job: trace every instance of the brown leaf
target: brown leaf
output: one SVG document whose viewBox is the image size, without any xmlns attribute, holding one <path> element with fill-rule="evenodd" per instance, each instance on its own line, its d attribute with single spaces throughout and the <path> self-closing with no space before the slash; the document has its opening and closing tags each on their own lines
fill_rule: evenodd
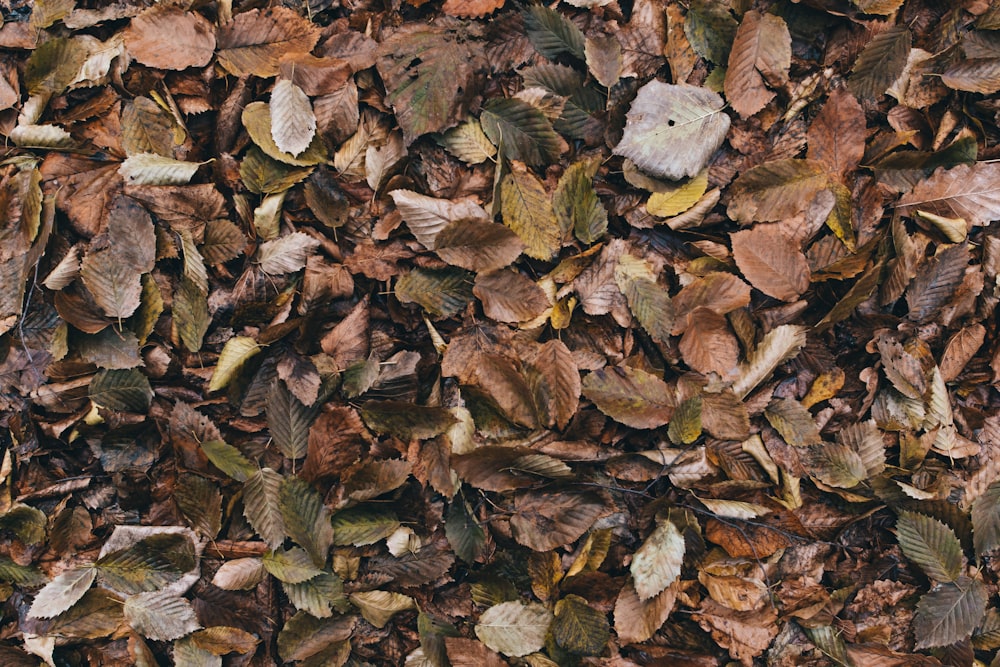
<svg viewBox="0 0 1000 667">
<path fill-rule="evenodd" d="M 524 357 L 527 367 L 525 371 L 531 388 L 542 425 L 549 427 L 565 428 L 577 411 L 581 389 L 581 384 L 579 371 L 570 351 L 560 340 L 553 339 L 527 351 Z"/>
<path fill-rule="evenodd" d="M 181 70 L 191 67 L 204 67 L 211 61 L 216 45 L 214 25 L 197 13 L 170 6 L 156 5 L 134 18 L 124 33 L 125 42 L 130 54 L 139 62 L 147 66 L 160 69 Z"/>
<path fill-rule="evenodd" d="M 735 369 L 738 361 L 739 348 L 738 343 L 728 324 L 726 317 L 708 308 L 700 307 L 688 313 L 688 324 L 679 344 L 679 348 L 686 364 L 693 369 L 705 374 L 715 373 L 724 378 L 730 376 Z"/>
<path fill-rule="evenodd" d="M 727 648 L 731 657 L 747 667 L 753 666 L 755 657 L 761 655 L 778 633 L 777 614 L 773 606 L 765 606 L 761 611 L 749 612 L 738 612 L 727 608 L 710 599 L 705 599 L 693 617 L 720 645 Z"/>
<path fill-rule="evenodd" d="M 786 301 L 794 301 L 810 287 L 810 269 L 805 256 L 794 243 L 775 226 L 757 225 L 753 229 L 736 232 L 731 235 L 734 257 L 740 270 L 753 286 L 768 295 Z"/>
<path fill-rule="evenodd" d="M 604 500 L 597 493 L 550 490 L 546 491 L 521 491 L 515 497 L 515 512 L 510 521 L 515 539 L 521 544 L 535 551 L 548 551 L 574 542 L 588 530 L 598 518 L 607 511 Z"/>
<path fill-rule="evenodd" d="M 808 134 L 808 147 L 807 158 L 814 160 L 826 166 L 830 174 L 843 179 L 846 174 L 859 165 L 864 154 L 866 133 L 864 110 L 851 93 L 842 88 L 837 88 L 831 93 L 823 107 L 810 126 Z"/>
<path fill-rule="evenodd" d="M 1000 216 L 1000 164 L 989 162 L 978 162 L 971 164 L 961 164 L 950 169 L 940 168 L 929 178 L 919 181 L 899 202 L 898 207 L 901 213 L 911 215 L 918 210 L 946 217 L 962 219 L 971 226 L 987 224 Z"/>
<path fill-rule="evenodd" d="M 701 307 L 706 307 L 722 315 L 747 306 L 750 302 L 751 289 L 746 283 L 730 273 L 712 272 L 701 278 L 697 278 L 686 285 L 673 299 L 674 310 L 678 313 L 686 313 Z M 687 317 L 677 317 L 674 323 L 673 334 L 678 335 L 683 333 L 688 323 Z"/>
<path fill-rule="evenodd" d="M 459 637 L 445 637 L 444 641 L 448 658 L 453 667 L 504 667 L 508 664 L 501 656 L 490 649 L 481 642 L 473 639 L 467 639 Z M 444 9 L 447 13 L 447 4 Z"/>
<path fill-rule="evenodd" d="M 630 580 L 621 590 L 616 601 L 614 611 L 614 628 L 622 645 L 648 641 L 665 623 L 675 604 L 678 588 L 676 582 L 648 600 L 641 600 L 633 584 Z"/>
<path fill-rule="evenodd" d="M 238 76 L 253 75 L 264 78 L 279 74 L 281 58 L 291 53 L 308 53 L 316 45 L 320 34 L 318 26 L 304 19 L 292 10 L 282 6 L 263 10 L 254 9 L 236 15 L 232 20 L 220 27 L 217 41 L 219 62 L 229 72 Z"/>
<path fill-rule="evenodd" d="M 464 18 L 481 18 L 501 8 L 505 4 L 505 0 L 447 0 L 442 7 L 442 11 L 449 15 Z"/>
<path fill-rule="evenodd" d="M 473 293 L 482 301 L 484 313 L 492 319 L 503 322 L 524 322 L 536 318 L 547 310 L 550 305 L 548 298 L 537 284 L 516 271 L 500 270 L 481 274 L 476 277 Z"/>
<path fill-rule="evenodd" d="M 986 329 L 982 324 L 976 323 L 964 328 L 952 335 L 947 343 L 939 365 L 942 378 L 946 383 L 956 379 L 985 341 Z"/>
<path fill-rule="evenodd" d="M 368 356 L 369 347 L 368 335 L 370 326 L 369 321 L 370 315 L 369 300 L 365 297 L 355 305 L 347 316 L 343 319 L 321 339 L 321 347 L 325 353 L 331 356 L 339 369 L 344 370 L 353 363 Z"/>
<path fill-rule="evenodd" d="M 282 79 L 287 79 L 304 91 L 309 96 L 327 95 L 337 93 L 346 85 L 351 73 L 350 62 L 337 58 L 329 57 L 321 58 L 305 53 L 293 53 L 282 54 L 279 64 L 279 74 Z"/>
<path fill-rule="evenodd" d="M 508 266 L 524 251 L 524 244 L 514 232 L 506 226 L 476 219 L 456 220 L 442 228 L 434 240 L 434 251 L 445 261 L 452 265 L 478 272 L 488 272 Z"/>
<path fill-rule="evenodd" d="M 339 477 L 360 459 L 364 445 L 362 435 L 365 431 L 363 423 L 355 410 L 345 407 L 337 407 L 323 411 L 309 429 L 307 456 L 302 468 L 302 477 L 311 482 Z"/>
<path fill-rule="evenodd" d="M 781 85 L 787 82 L 791 58 L 791 38 L 784 20 L 772 14 L 762 14 L 754 9 L 745 13 L 730 51 L 724 86 L 727 98 L 734 109 L 744 118 L 751 116 L 762 110 L 775 95 L 765 84 L 769 83 L 772 87 Z"/>
</svg>

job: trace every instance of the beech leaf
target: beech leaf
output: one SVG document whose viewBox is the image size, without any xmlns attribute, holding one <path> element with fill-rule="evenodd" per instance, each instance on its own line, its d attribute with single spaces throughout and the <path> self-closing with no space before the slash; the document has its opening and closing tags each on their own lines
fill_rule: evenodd
<svg viewBox="0 0 1000 667">
<path fill-rule="evenodd" d="M 654 177 L 675 180 L 696 176 L 705 166 L 724 140 L 730 124 L 729 118 L 723 111 L 724 103 L 718 95 L 710 90 L 685 84 L 675 85 L 652 80 L 640 89 L 627 115 L 627 121 L 622 139 L 614 149 L 614 153 L 630 159 L 641 169 Z"/>
<path fill-rule="evenodd" d="M 725 90 L 727 98 L 734 109 L 744 118 L 752 116 L 760 111 L 775 97 L 775 93 L 767 88 L 766 82 L 773 87 L 786 83 L 791 62 L 791 39 L 787 26 L 781 17 L 752 10 L 744 14 L 731 48 L 725 78 Z"/>
<path fill-rule="evenodd" d="M 524 656 L 542 649 L 554 616 L 543 605 L 535 603 L 505 602 L 488 608 L 481 616 L 475 627 L 476 636 L 487 646 L 497 652 L 513 657 Z"/>
<path fill-rule="evenodd" d="M 309 98 L 298 86 L 286 79 L 279 79 L 272 91 L 269 104 L 271 124 L 270 131 L 275 144 L 279 150 L 297 157 L 308 148 L 316 132 L 316 119 Z"/>
<path fill-rule="evenodd" d="M 634 555 L 630 568 L 636 592 L 641 600 L 647 600 L 659 594 L 679 577 L 685 551 L 684 538 L 673 522 L 666 520 L 660 522 Z"/>
</svg>

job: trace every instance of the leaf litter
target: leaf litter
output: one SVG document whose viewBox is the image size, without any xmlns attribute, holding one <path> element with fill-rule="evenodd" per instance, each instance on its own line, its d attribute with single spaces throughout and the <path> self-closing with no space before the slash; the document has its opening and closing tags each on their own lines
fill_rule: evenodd
<svg viewBox="0 0 1000 667">
<path fill-rule="evenodd" d="M 996 665 L 1000 639 L 995 551 L 1000 547 L 1000 368 L 994 312 L 1000 300 L 1000 190 L 997 166 L 1000 14 L 989 3 L 870 0 L 837 3 L 707 0 L 673 3 L 578 0 L 553 7 L 495 0 L 393 3 L 93 3 L 42 0 L 11 5 L 0 30 L 0 132 L 9 140 L 0 167 L 0 446 L 0 592 L 8 621 L 0 647 L 2 664 L 355 665 Z"/>
</svg>

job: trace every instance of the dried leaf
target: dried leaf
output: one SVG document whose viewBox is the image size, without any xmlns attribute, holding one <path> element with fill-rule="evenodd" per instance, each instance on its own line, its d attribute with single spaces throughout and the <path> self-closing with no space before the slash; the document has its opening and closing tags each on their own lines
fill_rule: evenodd
<svg viewBox="0 0 1000 667">
<path fill-rule="evenodd" d="M 679 577 L 686 548 L 683 536 L 672 521 L 661 521 L 634 555 L 630 568 L 634 586 L 640 600 L 645 601 L 661 593 Z"/>
<path fill-rule="evenodd" d="M 487 212 L 469 200 L 452 201 L 430 197 L 408 190 L 393 190 L 390 194 L 399 212 L 410 231 L 425 248 L 433 251 L 436 247 L 436 238 L 447 226 L 468 221 L 479 221 L 486 223 L 490 221 Z"/>
<path fill-rule="evenodd" d="M 889 28 L 874 37 L 860 54 L 853 67 L 848 86 L 856 95 L 863 98 L 876 99 L 882 96 L 893 82 L 903 73 L 910 52 L 912 36 L 908 27 L 903 23 Z"/>
<path fill-rule="evenodd" d="M 219 62 L 228 71 L 237 76 L 253 75 L 264 78 L 276 76 L 279 72 L 279 64 L 282 57 L 292 53 L 307 53 L 313 49 L 319 38 L 319 27 L 304 19 L 293 10 L 283 7 L 262 10 L 254 9 L 237 14 L 233 19 L 220 27 L 217 40 Z"/>
<path fill-rule="evenodd" d="M 582 384 L 582 394 L 590 400 L 604 413 L 615 420 L 636 428 L 656 428 L 669 423 L 674 411 L 670 388 L 658 377 L 644 371 L 627 367 L 612 367 L 595 371 L 585 377 Z"/>
<path fill-rule="evenodd" d="M 402 303 L 417 303 L 435 318 L 451 317 L 463 309 L 473 297 L 472 274 L 458 269 L 433 270 L 429 269 L 415 269 L 398 279 L 395 288 L 395 295 Z"/>
<path fill-rule="evenodd" d="M 97 575 L 97 570 L 92 567 L 83 567 L 66 571 L 48 583 L 36 596 L 28 613 L 30 618 L 52 618 L 64 612 L 78 602 L 92 585 Z"/>
<path fill-rule="evenodd" d="M 284 542 L 286 534 L 280 503 L 280 490 L 283 479 L 280 474 L 268 468 L 261 468 L 248 477 L 244 483 L 244 494 L 243 498 L 244 514 L 250 524 L 266 543 L 274 549 Z"/>
<path fill-rule="evenodd" d="M 481 273 L 476 277 L 473 293 L 482 302 L 484 313 L 492 319 L 503 322 L 523 322 L 534 319 L 543 313 L 550 305 L 547 296 L 538 285 L 518 272 L 506 270 L 500 270 L 487 273 Z"/>
<path fill-rule="evenodd" d="M 641 169 L 654 177 L 674 180 L 696 176 L 705 166 L 724 140 L 730 124 L 729 117 L 722 112 L 724 105 L 722 99 L 715 93 L 707 89 L 686 85 L 672 85 L 653 80 L 641 87 L 629 111 L 622 140 L 614 149 L 614 153 L 630 159 Z"/>
<path fill-rule="evenodd" d="M 927 575 L 939 582 L 956 582 L 961 574 L 963 562 L 961 545 L 954 533 L 947 525 L 928 516 L 911 512 L 902 512 L 899 517 L 896 528 L 898 540 L 905 556 L 921 567 Z"/>
<path fill-rule="evenodd" d="M 554 258 L 559 252 L 564 235 L 548 195 L 539 179 L 529 172 L 523 164 L 514 162 L 501 184 L 500 193 L 503 222 L 518 235 L 525 245 L 525 254 L 536 259 L 548 260 Z"/>
<path fill-rule="evenodd" d="M 809 129 L 807 158 L 823 164 L 831 174 L 842 178 L 860 164 L 865 151 L 866 125 L 864 110 L 852 94 L 843 88 L 833 90 Z"/>
<path fill-rule="evenodd" d="M 535 551 L 548 551 L 575 541 L 586 532 L 606 509 L 604 501 L 596 494 L 588 492 L 572 492 L 522 491 L 515 496 L 515 513 L 510 520 L 515 540 Z"/>
<path fill-rule="evenodd" d="M 598 198 L 592 183 L 593 177 L 599 165 L 596 159 L 578 162 L 570 166 L 563 174 L 553 194 L 552 204 L 555 215 L 562 230 L 572 229 L 579 240 L 586 244 L 592 244 L 606 233 L 608 224 L 607 212 Z"/>
<path fill-rule="evenodd" d="M 124 616 L 131 626 L 143 635 L 156 641 L 169 641 L 189 634 L 200 627 L 196 618 L 194 610 L 187 600 L 165 590 L 134 595 L 126 599 L 123 609 Z"/>
<path fill-rule="evenodd" d="M 512 657 L 524 656 L 542 649 L 554 616 L 542 605 L 535 603 L 522 604 L 518 602 L 505 602 L 489 608 L 481 616 L 475 627 L 476 634 L 483 643 L 493 650 Z"/>
<path fill-rule="evenodd" d="M 550 122 L 543 113 L 526 102 L 515 98 L 493 100 L 485 106 L 480 118 L 482 129 L 493 144 L 497 145 L 507 159 L 526 163 L 531 166 L 539 167 L 557 161 L 562 150 L 559 137 L 554 131 Z"/>
<path fill-rule="evenodd" d="M 294 83 L 286 79 L 279 79 L 272 90 L 269 106 L 271 123 L 270 128 L 271 136 L 279 150 L 297 157 L 301 155 L 310 145 L 316 133 L 316 119 L 308 96 Z"/>
<path fill-rule="evenodd" d="M 757 224 L 754 228 L 731 234 L 731 238 L 734 258 L 741 272 L 753 286 L 768 295 L 786 301 L 796 301 L 810 286 L 810 269 L 805 256 L 792 240 L 787 237 L 777 227 Z"/>
<path fill-rule="evenodd" d="M 576 595 L 568 595 L 556 603 L 554 611 L 555 615 L 551 628 L 552 636 L 559 647 L 575 655 L 600 655 L 605 648 L 610 635 L 610 628 L 606 615 L 589 605 L 585 599 Z"/>
<path fill-rule="evenodd" d="M 786 83 L 791 62 L 791 38 L 783 18 L 770 14 L 762 14 L 754 9 L 745 13 L 736 34 L 729 54 L 728 65 L 725 76 L 725 90 L 728 101 L 742 117 L 747 118 L 759 112 L 775 97 L 775 93 L 767 88 L 766 84 L 776 87 Z"/>
<path fill-rule="evenodd" d="M 989 592 L 981 581 L 972 579 L 963 575 L 953 583 L 940 583 L 922 597 L 918 603 L 913 622 L 914 633 L 917 638 L 916 649 L 950 645 L 969 637 L 984 615 Z"/>
<path fill-rule="evenodd" d="M 191 67 L 205 67 L 211 60 L 216 47 L 214 26 L 199 14 L 176 7 L 157 5 L 133 18 L 124 33 L 125 43 L 131 56 L 144 65 L 160 69 L 181 70 Z"/>
<path fill-rule="evenodd" d="M 399 612 L 415 608 L 415 602 L 411 597 L 397 593 L 378 590 L 354 593 L 349 596 L 351 602 L 358 607 L 363 617 L 374 626 L 380 628 L 384 627 L 394 614 Z"/>
<path fill-rule="evenodd" d="M 727 212 L 729 217 L 745 225 L 755 222 L 779 221 L 804 212 L 815 195 L 827 186 L 828 178 L 824 165 L 814 161 L 793 158 L 764 163 L 742 174 L 733 184 L 730 190 L 731 197 Z"/>
<path fill-rule="evenodd" d="M 951 218 L 961 218 L 971 225 L 985 225 L 1000 216 L 1000 186 L 996 185 L 1000 172 L 1000 165 L 987 162 L 959 165 L 949 169 L 939 168 L 929 178 L 919 181 L 911 191 L 903 196 L 898 205 L 903 214 L 912 214 L 917 210 Z"/>
</svg>

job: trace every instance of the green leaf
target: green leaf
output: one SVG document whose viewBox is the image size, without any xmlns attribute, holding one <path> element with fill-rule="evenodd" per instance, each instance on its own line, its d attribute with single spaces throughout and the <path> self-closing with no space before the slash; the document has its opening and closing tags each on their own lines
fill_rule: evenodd
<svg viewBox="0 0 1000 667">
<path fill-rule="evenodd" d="M 269 468 L 264 468 L 258 470 L 245 480 L 243 494 L 244 514 L 252 527 L 272 549 L 279 547 L 285 541 L 286 531 L 280 506 L 280 487 L 283 479 L 280 474 Z"/>
<path fill-rule="evenodd" d="M 555 618 L 552 624 L 552 634 L 558 646 L 569 653 L 579 655 L 598 656 L 603 652 L 610 637 L 610 628 L 606 614 L 590 606 L 584 598 L 576 595 L 569 595 L 555 603 Z"/>
<path fill-rule="evenodd" d="M 657 376 L 632 367 L 607 367 L 593 372 L 586 376 L 582 383 L 582 394 L 597 406 L 599 410 L 616 421 L 636 428 L 651 429 L 668 424 L 675 410 L 671 398 L 672 392 L 666 383 Z"/>
<path fill-rule="evenodd" d="M 555 215 L 565 236 L 565 230 L 572 230 L 578 239 L 585 244 L 592 244 L 606 233 L 608 224 L 607 212 L 597 196 L 593 186 L 593 178 L 599 165 L 599 158 L 574 163 L 563 173 L 553 194 L 552 203 Z"/>
<path fill-rule="evenodd" d="M 669 338 L 674 324 L 674 307 L 667 290 L 656 282 L 656 276 L 648 262 L 637 258 L 629 254 L 625 254 L 620 257 L 614 273 L 615 280 L 622 293 L 626 298 L 630 310 L 638 322 L 657 343 L 665 344 Z"/>
<path fill-rule="evenodd" d="M 550 60 L 554 60 L 564 53 L 581 60 L 585 59 L 584 48 L 584 36 L 580 29 L 568 19 L 553 9 L 543 5 L 531 5 L 522 12 L 525 27 L 528 37 L 532 44 L 539 53 Z"/>
<path fill-rule="evenodd" d="M 288 477 L 282 481 L 279 493 L 279 505 L 287 534 L 297 543 L 304 548 L 318 567 L 322 567 L 325 563 L 334 536 L 331 520 L 330 510 L 324 505 L 321 495 L 308 483 L 297 477 Z"/>
<path fill-rule="evenodd" d="M 228 340 L 219 356 L 215 370 L 209 383 L 208 392 L 217 391 L 227 386 L 239 372 L 246 361 L 257 354 L 262 349 L 253 338 L 237 336 Z"/>
<path fill-rule="evenodd" d="M 301 583 L 323 574 L 321 570 L 314 565 L 312 560 L 305 550 L 300 548 L 293 548 L 288 550 L 280 549 L 265 553 L 262 559 L 263 565 L 268 572 L 284 583 Z"/>
<path fill-rule="evenodd" d="M 938 584 L 928 593 L 921 597 L 913 620 L 913 628 L 917 649 L 950 645 L 968 638 L 983 618 L 989 595 L 989 591 L 981 581 L 972 579 L 963 575 L 952 582 Z"/>
<path fill-rule="evenodd" d="M 717 0 L 692 0 L 684 21 L 684 32 L 694 51 L 699 55 L 717 65 L 725 65 L 738 28 L 738 23 L 730 13 L 730 3 Z"/>
<path fill-rule="evenodd" d="M 359 608 L 363 617 L 370 623 L 378 628 L 384 627 L 392 617 L 398 612 L 416 608 L 415 601 L 411 597 L 398 593 L 379 590 L 354 593 L 349 596 L 350 602 Z"/>
<path fill-rule="evenodd" d="M 848 489 L 855 487 L 866 478 L 864 463 L 858 453 L 843 444 L 825 442 L 821 444 L 808 446 L 805 452 L 800 453 L 800 459 L 810 474 L 821 482 L 830 486 Z"/>
<path fill-rule="evenodd" d="M 940 582 L 957 582 L 962 570 L 963 561 L 961 543 L 951 528 L 945 524 L 928 516 L 911 512 L 902 512 L 899 516 L 896 529 L 897 538 L 905 556 L 918 565 L 931 578 Z"/>
<path fill-rule="evenodd" d="M 984 555 L 1000 546 L 1000 480 L 992 483 L 973 503 L 971 513 L 975 550 L 977 555 Z"/>
<path fill-rule="evenodd" d="M 725 106 L 721 97 L 713 91 L 695 86 L 667 84 L 654 79 L 640 89 L 627 115 L 627 120 L 622 139 L 614 149 L 614 153 L 630 159 L 643 171 L 654 177 L 675 180 L 698 175 L 724 140 L 730 124 L 729 116 L 722 112 Z"/>
<path fill-rule="evenodd" d="M 561 227 L 543 183 L 520 163 L 512 163 L 510 167 L 510 171 L 501 181 L 500 198 L 503 222 L 517 234 L 525 245 L 525 254 L 536 259 L 547 260 L 553 259 L 560 250 L 565 231 Z"/>
<path fill-rule="evenodd" d="M 482 554 L 486 544 L 486 534 L 482 527 L 472 514 L 466 502 L 461 497 L 457 497 L 451 502 L 445 524 L 445 532 L 447 540 L 458 557 L 467 563 L 472 563 Z"/>
<path fill-rule="evenodd" d="M 401 524 L 395 513 L 387 508 L 361 505 L 337 512 L 332 519 L 333 535 L 333 544 L 340 546 L 363 546 L 375 543 L 389 536 L 399 528 Z"/>
<path fill-rule="evenodd" d="M 553 620 L 553 614 L 542 605 L 537 603 L 504 602 L 488 609 L 482 614 L 475 628 L 476 636 L 491 649 L 512 657 L 520 657 L 541 650 Z"/>
<path fill-rule="evenodd" d="M 41 43 L 33 49 L 25 65 L 24 80 L 29 95 L 43 95 L 54 96 L 62 94 L 77 76 L 88 55 L 88 50 L 83 39 L 56 37 Z"/>
<path fill-rule="evenodd" d="M 482 129 L 492 142 L 497 145 L 505 158 L 524 162 L 532 166 L 542 166 L 558 161 L 561 151 L 560 139 L 543 113 L 526 102 L 515 98 L 493 99 L 485 106 L 480 118 Z"/>
<path fill-rule="evenodd" d="M 114 410 L 144 413 L 148 410 L 153 394 L 152 389 L 147 378 L 137 369 L 110 370 L 102 368 L 91 381 L 88 392 L 90 399 L 97 405 Z"/>
<path fill-rule="evenodd" d="M 20 565 L 6 557 L 0 557 L 0 580 L 26 587 L 36 587 L 46 584 L 48 580 L 46 576 L 36 567 Z"/>
<path fill-rule="evenodd" d="M 848 88 L 859 97 L 877 99 L 883 95 L 889 87 L 903 72 L 910 54 L 912 37 L 909 28 L 904 22 L 878 34 L 870 41 L 861 53 L 855 63 L 848 81 Z"/>
<path fill-rule="evenodd" d="M 39 544 L 45 541 L 48 522 L 48 516 L 40 510 L 22 503 L 14 503 L 0 518 L 0 529 L 7 530 L 13 532 L 21 542 L 27 545 Z"/>
<path fill-rule="evenodd" d="M 107 553 L 94 563 L 102 585 L 128 595 L 159 590 L 176 581 L 197 566 L 197 557 L 191 537 L 185 533 L 156 533 L 140 539 L 130 546 Z"/>
<path fill-rule="evenodd" d="M 174 593 L 165 591 L 157 591 L 133 595 L 127 598 L 124 604 L 123 613 L 130 625 L 142 635 L 156 641 L 170 641 L 188 635 L 200 627 L 191 604 Z"/>
<path fill-rule="evenodd" d="M 472 298 L 473 275 L 468 272 L 458 269 L 428 269 L 416 268 L 403 276 L 396 282 L 395 295 L 402 303 L 417 303 L 435 318 L 444 318 L 453 316 L 465 307 Z"/>
<path fill-rule="evenodd" d="M 334 574 L 325 572 L 304 582 L 296 583 L 283 583 L 282 586 L 289 600 L 297 609 L 306 611 L 318 618 L 330 617 L 335 609 L 344 612 L 347 607 L 347 599 L 344 594 L 342 580 Z"/>
<path fill-rule="evenodd" d="M 379 434 L 388 433 L 405 440 L 414 439 L 422 440 L 440 435 L 457 423 L 457 419 L 448 408 L 421 406 L 399 401 L 368 401 L 362 409 L 361 415 L 366 425 Z"/>
<path fill-rule="evenodd" d="M 78 602 L 90 588 L 96 578 L 97 572 L 96 568 L 87 566 L 66 571 L 55 578 L 39 591 L 34 600 L 28 613 L 28 617 L 41 619 L 52 618 L 64 612 Z"/>
<path fill-rule="evenodd" d="M 659 523 L 633 557 L 630 569 L 636 590 L 641 600 L 647 600 L 657 595 L 679 577 L 685 553 L 685 539 L 673 522 L 666 520 Z"/>
<path fill-rule="evenodd" d="M 305 457 L 308 447 L 309 429 L 317 413 L 317 409 L 305 406 L 289 391 L 283 382 L 277 381 L 272 383 L 268 392 L 266 410 L 268 425 L 275 444 L 284 456 L 293 460 Z"/>
<path fill-rule="evenodd" d="M 258 471 L 258 466 L 253 463 L 242 454 L 239 449 L 220 440 L 212 440 L 200 443 L 201 448 L 211 463 L 221 470 L 225 474 L 236 481 L 244 482 Z"/>
</svg>

